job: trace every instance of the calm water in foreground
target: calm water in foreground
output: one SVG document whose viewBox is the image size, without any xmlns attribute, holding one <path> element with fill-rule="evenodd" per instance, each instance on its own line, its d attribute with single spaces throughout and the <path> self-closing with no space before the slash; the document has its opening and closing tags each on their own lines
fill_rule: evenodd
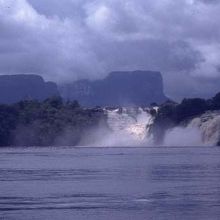
<svg viewBox="0 0 220 220">
<path fill-rule="evenodd" d="M 124 220 L 132 220 L 165 219 L 170 220 L 174 219 L 181 220 L 211 220 L 220 220 L 220 148 L 203 147 L 171 148 L 165 148 L 56 148 L 0 149 L 0 219 L 27 220 Z"/>
</svg>

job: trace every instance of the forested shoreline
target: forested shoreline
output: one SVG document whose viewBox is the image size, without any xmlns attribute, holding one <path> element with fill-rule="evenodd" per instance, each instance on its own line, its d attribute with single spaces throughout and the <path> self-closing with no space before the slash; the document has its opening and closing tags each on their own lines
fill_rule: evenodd
<svg viewBox="0 0 220 220">
<path fill-rule="evenodd" d="M 74 145 L 78 144 L 86 133 L 91 129 L 98 126 L 101 123 L 105 124 L 105 116 L 103 110 L 99 108 L 87 109 L 82 108 L 77 101 L 64 101 L 59 97 L 52 97 L 43 101 L 31 100 L 26 100 L 10 105 L 0 104 L 0 146 L 40 146 L 63 145 Z"/>
<path fill-rule="evenodd" d="M 73 146 L 78 145 L 95 130 L 101 126 L 101 130 L 110 131 L 108 126 L 107 119 L 104 108 L 97 107 L 91 108 L 84 108 L 76 101 L 64 101 L 60 96 L 54 96 L 43 101 L 33 100 L 25 100 L 12 104 L 0 104 L 0 147 L 9 146 Z M 154 122 L 151 126 L 150 130 L 153 135 L 155 145 L 160 145 L 162 142 L 166 131 L 177 126 L 182 126 L 194 117 L 199 116 L 208 111 L 216 111 L 220 110 L 220 92 L 211 99 L 206 100 L 199 98 L 183 99 L 182 103 L 176 103 L 172 101 L 168 101 L 163 104 L 158 106 L 158 111 L 155 110 L 152 105 L 150 112 L 154 118 Z"/>
</svg>

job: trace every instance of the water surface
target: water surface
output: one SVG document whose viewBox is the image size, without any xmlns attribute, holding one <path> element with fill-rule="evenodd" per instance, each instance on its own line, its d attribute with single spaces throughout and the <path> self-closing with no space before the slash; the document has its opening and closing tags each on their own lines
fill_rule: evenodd
<svg viewBox="0 0 220 220">
<path fill-rule="evenodd" d="M 19 148 L 15 149 L 7 148 L 0 149 L 0 219 L 19 220 L 92 220 L 131 220 L 164 219 L 193 220 L 197 219 L 211 220 L 220 219 L 220 148 L 204 147 L 176 147 L 151 148 L 146 148 Z"/>
</svg>

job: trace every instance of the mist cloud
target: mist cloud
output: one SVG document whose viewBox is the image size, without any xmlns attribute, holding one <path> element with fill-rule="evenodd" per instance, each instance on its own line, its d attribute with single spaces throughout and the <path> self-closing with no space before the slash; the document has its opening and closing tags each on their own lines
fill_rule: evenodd
<svg viewBox="0 0 220 220">
<path fill-rule="evenodd" d="M 163 73 L 167 95 L 178 99 L 187 96 L 208 96 L 220 90 L 218 81 L 220 77 L 219 64 L 220 56 L 220 31 L 219 27 L 220 13 L 220 3 L 215 0 L 182 0 L 176 1 L 168 0 L 63 0 L 0 0 L 0 74 L 33 73 L 42 75 L 48 80 L 53 80 L 59 83 L 82 78 L 96 79 L 103 77 L 109 72 L 115 70 L 132 70 L 137 69 L 158 70 Z"/>
</svg>

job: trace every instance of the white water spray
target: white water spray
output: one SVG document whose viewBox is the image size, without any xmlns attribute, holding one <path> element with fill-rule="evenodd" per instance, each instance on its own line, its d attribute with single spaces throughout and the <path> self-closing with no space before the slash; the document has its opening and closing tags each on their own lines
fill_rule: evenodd
<svg viewBox="0 0 220 220">
<path fill-rule="evenodd" d="M 200 116 L 194 118 L 184 127 L 176 127 L 170 130 L 166 133 L 164 141 L 164 145 L 171 146 L 215 146 L 220 140 L 220 111 L 213 111 L 211 112 L 207 112 L 204 114 Z"/>
<path fill-rule="evenodd" d="M 90 131 L 86 138 L 82 141 L 82 146 L 93 145 L 91 146 L 109 147 L 150 146 L 154 145 L 153 138 L 153 134 L 149 131 L 154 122 L 154 116 L 149 112 L 153 109 L 144 108 L 146 109 L 140 108 L 116 108 L 112 109 L 108 108 L 104 109 L 107 118 L 107 122 L 109 129 L 106 129 L 106 126 L 100 125 L 97 129 Z M 220 110 L 215 112 L 208 112 L 200 116 L 194 118 L 184 125 L 175 127 L 166 131 L 163 144 L 161 145 L 168 146 L 195 146 L 210 145 L 215 146 L 220 140 Z M 158 108 L 153 108 L 157 113 Z"/>
<path fill-rule="evenodd" d="M 151 142 L 151 138 L 149 133 L 149 129 L 151 125 L 153 122 L 153 118 L 148 109 L 138 108 L 119 108 L 117 109 L 110 109 L 112 110 L 106 109 L 105 111 L 107 115 L 107 121 L 110 128 L 112 132 L 109 138 L 113 141 L 114 145 L 130 146 L 135 145 L 137 146 L 149 144 Z"/>
</svg>

